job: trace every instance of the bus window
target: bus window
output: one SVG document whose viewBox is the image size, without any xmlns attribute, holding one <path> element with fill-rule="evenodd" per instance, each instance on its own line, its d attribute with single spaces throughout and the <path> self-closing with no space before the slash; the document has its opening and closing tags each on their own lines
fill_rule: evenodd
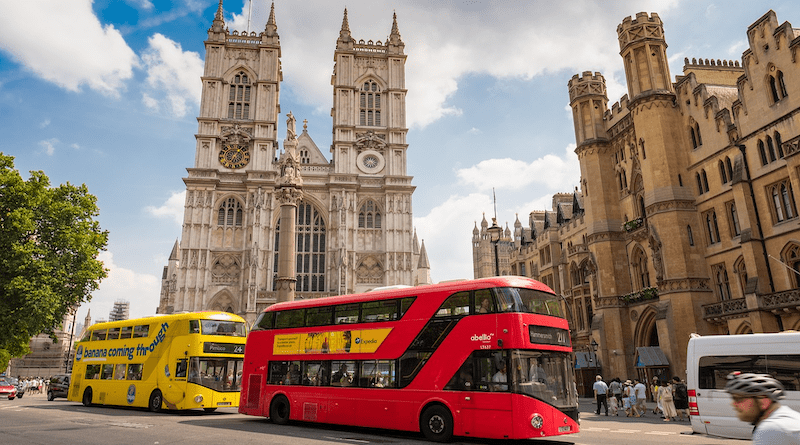
<svg viewBox="0 0 800 445">
<path fill-rule="evenodd" d="M 269 367 L 268 384 L 280 385 L 284 383 L 285 377 L 288 371 L 289 367 L 289 362 L 283 361 L 274 361 L 269 363 Z"/>
<path fill-rule="evenodd" d="M 341 324 L 358 323 L 359 317 L 359 303 L 353 303 L 351 304 L 347 304 L 339 305 L 335 306 L 335 316 L 334 320 L 335 324 Z"/>
<path fill-rule="evenodd" d="M 573 364 L 568 353 L 530 350 L 513 350 L 511 364 L 513 371 L 513 392 L 529 395 L 556 406 L 573 406 L 577 403 L 574 392 L 568 389 L 573 378 L 571 374 Z"/>
<path fill-rule="evenodd" d="M 256 331 L 261 330 L 272 329 L 274 321 L 275 312 L 262 312 L 257 319 L 254 324 L 252 330 Z"/>
<path fill-rule="evenodd" d="M 101 330 L 96 330 L 92 331 L 92 336 L 91 340 L 94 341 L 101 341 L 106 339 L 107 330 L 103 329 Z"/>
<path fill-rule="evenodd" d="M 470 299 L 470 291 L 462 291 L 464 292 L 459 292 L 452 295 L 446 299 L 435 315 L 436 317 L 459 316 L 469 315 Z"/>
<path fill-rule="evenodd" d="M 91 330 L 87 330 L 84 335 L 81 339 L 80 341 L 88 341 L 90 340 L 92 335 L 92 331 Z"/>
<path fill-rule="evenodd" d="M 363 302 L 361 308 L 361 318 L 362 322 L 372 322 L 393 320 L 397 319 L 397 300 L 382 300 L 384 301 Z"/>
<path fill-rule="evenodd" d="M 116 364 L 115 367 L 113 380 L 124 380 L 125 378 L 125 371 L 126 365 L 124 364 Z"/>
<path fill-rule="evenodd" d="M 85 378 L 88 379 L 99 379 L 101 370 L 101 365 L 97 364 L 95 365 L 87 365 L 86 368 Z"/>
<path fill-rule="evenodd" d="M 387 387 L 394 387 L 395 381 L 395 361 L 391 360 L 370 360 L 361 363 L 360 381 L 359 386 L 364 387 L 382 388 Z"/>
<path fill-rule="evenodd" d="M 400 300 L 400 317 L 401 319 L 414 301 L 416 297 L 405 297 Z"/>
<path fill-rule="evenodd" d="M 104 380 L 108 380 L 112 379 L 113 375 L 113 371 L 114 365 L 112 364 L 105 364 L 103 366 L 100 378 Z"/>
<path fill-rule="evenodd" d="M 474 390 L 474 382 L 473 373 L 474 373 L 472 357 L 469 357 L 459 369 L 444 388 L 446 390 L 455 390 L 470 391 Z"/>
<path fill-rule="evenodd" d="M 323 307 L 309 308 L 306 311 L 306 326 L 321 326 L 334 324 L 332 322 L 333 306 L 321 306 Z"/>
<path fill-rule="evenodd" d="M 142 372 L 143 364 L 129 364 L 128 367 L 127 380 L 142 380 Z"/>
<path fill-rule="evenodd" d="M 297 309 L 293 310 L 277 312 L 276 315 L 275 328 L 284 328 L 303 327 L 304 323 L 304 319 L 305 309 Z"/>
<path fill-rule="evenodd" d="M 404 387 L 411 383 L 417 374 L 425 364 L 432 354 L 431 352 L 414 351 L 410 351 L 403 354 L 400 359 L 400 373 L 399 386 Z"/>
<path fill-rule="evenodd" d="M 331 361 L 331 368 L 338 370 L 331 376 L 331 386 L 352 386 L 358 382 L 356 370 L 357 370 L 356 363 L 355 361 Z"/>
<path fill-rule="evenodd" d="M 496 312 L 494 301 L 491 290 L 489 289 L 481 289 L 475 291 L 475 309 L 473 313 L 479 314 L 492 313 Z"/>
<path fill-rule="evenodd" d="M 183 358 L 185 359 L 178 359 L 177 361 L 175 375 L 176 378 L 185 378 L 187 373 L 187 359 Z"/>
<path fill-rule="evenodd" d="M 308 386 L 327 386 L 329 382 L 328 374 L 326 371 L 326 367 L 327 363 L 323 362 L 304 362 L 302 376 L 303 374 L 302 384 Z"/>
<path fill-rule="evenodd" d="M 301 382 L 300 361 L 290 361 L 289 364 L 288 369 L 283 382 L 286 385 L 299 385 Z"/>
<path fill-rule="evenodd" d="M 149 336 L 149 330 L 150 326 L 148 325 L 138 325 L 134 327 L 133 336 L 135 338 L 145 338 Z"/>
<path fill-rule="evenodd" d="M 242 364 L 242 359 L 231 359 L 221 358 L 217 359 L 192 357 L 189 362 L 189 373 L 188 382 L 195 383 L 214 390 L 221 391 L 241 391 L 241 379 L 239 375 Z"/>
<path fill-rule="evenodd" d="M 200 320 L 201 328 L 201 333 L 204 335 L 220 335 L 238 337 L 246 337 L 246 331 L 245 324 L 241 322 L 210 320 Z"/>
<path fill-rule="evenodd" d="M 189 323 L 189 333 L 192 334 L 199 334 L 200 332 L 200 324 L 199 320 L 190 320 Z"/>
<path fill-rule="evenodd" d="M 120 338 L 120 328 L 118 327 L 116 328 L 109 328 L 108 333 L 107 340 L 115 340 Z"/>
<path fill-rule="evenodd" d="M 480 391 L 508 391 L 507 354 L 503 351 L 474 351 L 471 357 L 473 362 L 474 380 L 473 390 Z"/>
<path fill-rule="evenodd" d="M 800 355 L 754 355 L 703 356 L 699 359 L 699 389 L 724 389 L 727 382 L 727 374 L 736 371 L 769 374 L 781 382 L 787 391 L 800 391 L 800 382 L 797 371 L 800 367 Z"/>
<path fill-rule="evenodd" d="M 120 339 L 128 339 L 132 338 L 133 331 L 133 327 L 131 326 L 125 326 L 121 328 Z"/>
<path fill-rule="evenodd" d="M 561 310 L 561 306 L 556 295 L 538 290 L 523 288 L 495 288 L 495 292 L 498 299 L 499 307 L 499 312 L 516 312 L 531 313 L 554 316 L 563 318 L 563 314 Z"/>
</svg>

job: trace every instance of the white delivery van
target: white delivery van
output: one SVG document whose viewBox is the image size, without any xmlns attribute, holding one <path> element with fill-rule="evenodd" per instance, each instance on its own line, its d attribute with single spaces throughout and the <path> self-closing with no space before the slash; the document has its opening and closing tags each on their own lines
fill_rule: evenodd
<svg viewBox="0 0 800 445">
<path fill-rule="evenodd" d="M 770 374 L 782 383 L 786 389 L 785 397 L 781 402 L 800 412 L 800 332 L 784 332 L 786 333 L 700 336 L 693 334 L 688 344 L 687 357 L 687 384 L 691 424 L 694 432 L 730 438 L 750 439 L 752 435 L 753 425 L 739 420 L 731 404 L 731 396 L 724 391 L 729 373 L 736 371 Z"/>
</svg>

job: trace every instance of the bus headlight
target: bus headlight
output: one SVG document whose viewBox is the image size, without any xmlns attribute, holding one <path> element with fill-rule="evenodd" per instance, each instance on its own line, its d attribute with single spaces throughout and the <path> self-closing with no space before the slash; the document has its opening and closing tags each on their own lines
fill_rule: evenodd
<svg viewBox="0 0 800 445">
<path fill-rule="evenodd" d="M 201 403 L 203 400 L 203 396 L 200 394 L 199 394 L 194 397 L 194 401 L 197 403 Z"/>
<path fill-rule="evenodd" d="M 542 416 L 538 414 L 534 414 L 534 415 L 531 420 L 531 426 L 536 429 L 541 429 L 543 426 L 543 418 Z"/>
</svg>

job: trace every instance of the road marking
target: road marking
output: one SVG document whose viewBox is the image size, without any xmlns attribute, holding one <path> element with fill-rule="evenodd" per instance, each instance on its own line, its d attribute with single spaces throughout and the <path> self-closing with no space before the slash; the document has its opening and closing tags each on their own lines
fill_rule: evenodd
<svg viewBox="0 0 800 445">
<path fill-rule="evenodd" d="M 642 431 L 640 430 L 633 430 L 621 429 L 619 430 L 611 430 L 608 432 L 617 433 L 632 434 L 637 433 Z"/>
<path fill-rule="evenodd" d="M 368 440 L 363 440 L 350 438 L 332 437 L 327 436 L 322 438 L 327 439 L 328 439 L 336 441 L 343 441 L 359 443 L 370 443 L 370 441 Z"/>
<path fill-rule="evenodd" d="M 114 426 L 128 428 L 148 428 L 152 426 L 153 425 L 128 422 L 111 422 L 107 425 Z"/>
<path fill-rule="evenodd" d="M 581 431 L 609 431 L 610 429 L 611 428 L 593 427 L 581 427 Z"/>
<path fill-rule="evenodd" d="M 650 432 L 646 432 L 643 434 L 654 435 L 660 435 L 664 436 L 667 435 L 672 435 L 677 433 L 670 432 L 656 431 L 652 431 Z"/>
</svg>

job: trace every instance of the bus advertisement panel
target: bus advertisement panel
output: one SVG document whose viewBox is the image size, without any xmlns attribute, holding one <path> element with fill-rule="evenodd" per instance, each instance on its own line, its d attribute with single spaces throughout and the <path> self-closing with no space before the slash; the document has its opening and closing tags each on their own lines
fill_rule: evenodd
<svg viewBox="0 0 800 445">
<path fill-rule="evenodd" d="M 146 407 L 155 412 L 165 407 L 174 410 L 202 408 L 210 412 L 221 406 L 234 407 L 238 405 L 246 331 L 245 321 L 239 316 L 221 312 L 201 312 L 159 316 L 95 324 L 88 328 L 85 335 L 77 344 L 68 399 L 81 402 L 87 406 L 94 404 Z"/>
<path fill-rule="evenodd" d="M 266 309 L 258 318 L 247 340 L 239 413 L 269 417 L 279 425 L 294 420 L 422 432 L 429 440 L 446 441 L 453 435 L 502 439 L 523 439 L 579 432 L 576 391 L 569 329 L 557 296 L 544 284 L 522 277 L 498 277 L 274 304 Z"/>
</svg>

